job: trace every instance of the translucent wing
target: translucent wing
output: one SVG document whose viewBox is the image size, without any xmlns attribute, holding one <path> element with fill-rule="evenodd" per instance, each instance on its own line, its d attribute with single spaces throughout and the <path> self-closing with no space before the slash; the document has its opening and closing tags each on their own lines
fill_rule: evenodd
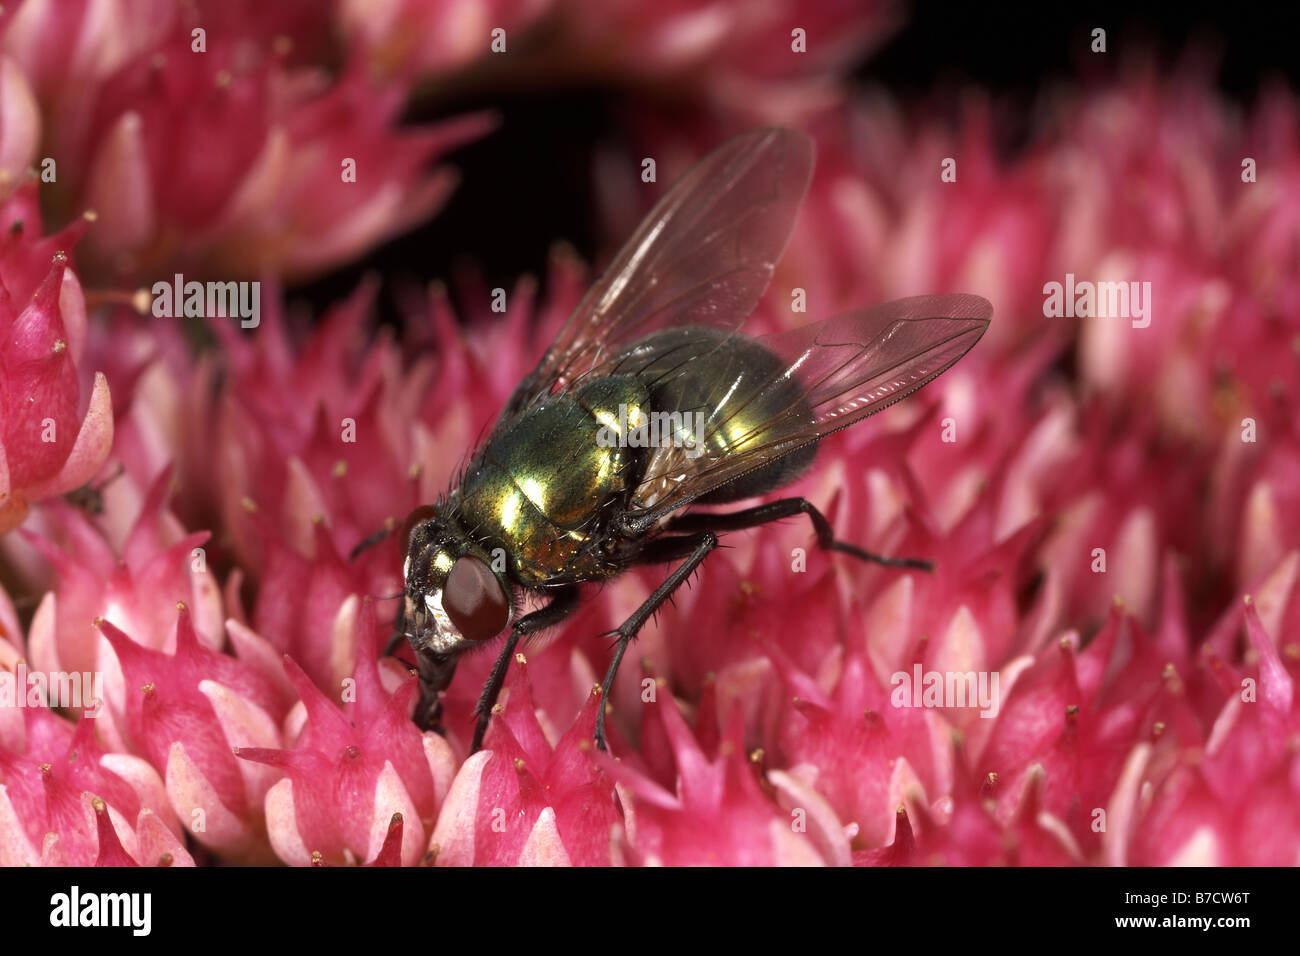
<svg viewBox="0 0 1300 956">
<path fill-rule="evenodd" d="M 755 340 L 781 360 L 772 373 L 750 382 L 738 377 L 725 392 L 725 398 L 707 411 L 704 451 L 669 448 L 656 449 L 636 497 L 644 511 L 658 515 L 675 510 L 727 483 L 907 397 L 953 365 L 980 339 L 993 314 L 989 301 L 974 295 L 938 295 L 908 298 L 876 307 L 845 313 L 826 321 Z M 676 374 L 687 374 L 692 356 L 684 356 Z M 712 436 L 724 434 L 726 448 L 717 448 Z"/>
<path fill-rule="evenodd" d="M 756 306 L 786 245 L 809 182 L 814 156 L 813 140 L 800 131 L 763 128 L 734 137 L 699 162 L 661 199 L 573 312 L 536 369 L 516 390 L 501 417 L 505 420 L 536 399 L 566 389 L 638 338 L 665 326 L 690 323 L 736 329 Z"/>
</svg>

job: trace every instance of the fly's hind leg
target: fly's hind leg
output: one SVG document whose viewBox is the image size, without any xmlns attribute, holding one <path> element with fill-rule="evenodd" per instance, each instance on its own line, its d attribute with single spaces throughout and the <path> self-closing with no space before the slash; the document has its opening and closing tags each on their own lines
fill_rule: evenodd
<svg viewBox="0 0 1300 956">
<path fill-rule="evenodd" d="M 686 558 L 632 615 L 608 636 L 617 636 L 614 654 L 601 687 L 601 702 L 598 710 L 594 737 L 597 747 L 604 752 L 608 749 L 605 734 L 605 720 L 606 706 L 618 670 L 628 646 L 644 624 L 690 576 L 719 543 L 715 533 L 707 530 L 694 534 L 652 540 L 637 559 L 637 563 L 656 563 L 682 557 Z"/>
<path fill-rule="evenodd" d="M 726 532 L 752 528 L 769 522 L 804 514 L 810 517 L 820 548 L 849 554 L 860 559 L 890 567 L 909 568 L 932 571 L 934 567 L 933 563 L 924 559 L 887 557 L 869 552 L 852 544 L 835 539 L 830 523 L 818 509 L 801 496 L 783 499 L 735 512 L 719 514 L 707 513 L 690 513 L 676 517 L 669 521 L 665 530 L 686 532 L 706 528 L 716 532 Z"/>
</svg>

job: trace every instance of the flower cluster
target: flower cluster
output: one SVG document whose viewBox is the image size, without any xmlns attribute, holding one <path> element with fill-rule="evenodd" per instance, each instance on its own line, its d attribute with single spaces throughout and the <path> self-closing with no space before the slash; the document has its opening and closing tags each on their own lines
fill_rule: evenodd
<svg viewBox="0 0 1300 956">
<path fill-rule="evenodd" d="M 843 92 L 841 69 L 891 22 L 892 5 L 824 4 L 804 26 L 817 55 L 796 65 L 761 52 L 791 40 L 794 4 L 772 3 L 761 20 L 728 3 L 668 12 L 550 2 L 58 5 L 26 1 L 0 18 L 0 368 L 0 604 L 0 865 L 366 864 L 1121 865 L 1300 863 L 1300 382 L 1300 107 L 1278 90 L 1241 116 L 1195 77 L 1139 74 L 1059 98 L 1025 148 L 1008 157 L 995 147 L 996 112 L 974 97 L 954 123 Z M 287 311 L 278 282 L 333 267 L 434 213 L 451 181 L 430 163 L 486 127 L 477 116 L 414 131 L 397 120 L 404 103 L 435 78 L 484 79 L 496 26 L 505 32 L 502 82 L 551 70 L 675 84 L 700 94 L 666 125 L 654 106 L 637 110 L 637 155 L 661 155 L 661 181 L 762 110 L 798 118 L 819 143 L 818 167 L 793 240 L 749 329 L 774 330 L 900 295 L 964 290 L 992 300 L 995 320 L 976 350 L 918 396 L 824 442 L 817 466 L 791 488 L 827 514 L 838 538 L 879 553 L 930 558 L 934 571 L 890 569 L 819 550 L 803 519 L 733 536 L 640 634 L 607 700 L 599 692 L 613 628 L 662 580 L 662 568 L 634 569 L 587 596 L 575 616 L 514 654 L 481 751 L 470 755 L 475 703 L 494 654 L 467 655 L 443 702 L 444 733 L 421 732 L 410 719 L 417 684 L 402 658 L 383 655 L 402 586 L 398 528 L 407 512 L 436 498 L 585 290 L 590 274 L 558 247 L 543 283 L 521 278 L 501 314 L 470 294 L 459 317 L 437 284 L 397 328 L 375 328 L 371 281 L 308 326 Z M 268 276 L 257 329 L 209 316 L 197 351 L 180 330 L 82 290 L 80 275 L 119 286 L 170 269 Z M 1056 309 L 1051 298 L 1084 283 L 1125 284 L 1121 314 Z M 628 218 L 638 162 L 599 167 L 608 222 Z M 613 756 L 591 742 L 603 707 Z M 42 150 L 59 171 L 42 182 Z M 552 36 L 542 56 L 526 37 Z"/>
<path fill-rule="evenodd" d="M 43 236 L 40 212 L 32 183 L 19 185 L 0 183 L 0 223 L 5 235 L 0 257 L 0 534 L 22 523 L 32 502 L 73 491 L 91 479 L 104 463 L 113 441 L 113 419 L 107 379 L 101 373 L 87 380 L 84 354 L 87 336 L 86 301 L 76 275 L 70 268 L 70 252 L 88 223 L 84 219 L 51 236 Z"/>
<path fill-rule="evenodd" d="M 407 87 L 373 78 L 358 59 L 327 71 L 317 52 L 331 30 L 327 4 L 186 3 L 133 0 L 118 4 L 18 3 L 0 29 L 7 97 L 17 115 L 10 174 L 39 157 L 41 177 L 50 184 L 46 206 L 68 216 L 89 208 L 100 217 L 83 253 L 94 274 L 122 282 L 153 280 L 177 270 L 237 275 L 314 273 L 344 261 L 426 218 L 440 206 L 455 181 L 449 169 L 426 170 L 429 162 L 488 129 L 486 117 L 469 117 L 414 131 L 397 123 L 408 94 Z"/>
</svg>

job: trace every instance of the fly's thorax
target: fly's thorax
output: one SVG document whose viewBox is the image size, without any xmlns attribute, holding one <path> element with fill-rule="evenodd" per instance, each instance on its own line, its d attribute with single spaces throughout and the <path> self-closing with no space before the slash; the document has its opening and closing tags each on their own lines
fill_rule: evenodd
<svg viewBox="0 0 1300 956">
<path fill-rule="evenodd" d="M 643 407 L 646 396 L 644 387 L 633 378 L 599 380 L 525 410 L 492 438 L 463 478 L 459 490 L 458 514 L 462 524 L 503 543 L 512 560 L 512 572 L 522 584 L 533 585 L 561 575 L 576 581 L 605 577 L 611 570 L 591 543 L 612 507 L 628 500 L 630 486 L 635 485 L 644 455 L 642 450 L 600 442 L 601 431 L 612 413 L 616 421 L 619 406 Z"/>
<path fill-rule="evenodd" d="M 509 476 L 519 493 L 508 493 L 503 508 L 523 516 L 529 509 L 559 529 L 574 530 L 588 524 L 594 513 L 625 487 L 625 470 L 631 458 L 628 448 L 602 447 L 598 440 L 599 422 L 582 402 L 581 389 L 575 396 L 562 396 L 527 411 L 484 450 L 484 458 Z"/>
<path fill-rule="evenodd" d="M 508 472 L 492 462 L 484 462 L 467 474 L 461 484 L 462 502 L 461 514 L 466 521 L 498 538 L 512 559 L 512 572 L 522 584 L 531 585 L 546 579 L 554 568 L 563 568 L 577 557 L 583 542 L 550 522 Z M 539 483 L 529 488 L 538 491 Z"/>
<path fill-rule="evenodd" d="M 632 440 L 636 431 L 646 428 L 652 411 L 648 389 L 637 377 L 630 375 L 616 375 L 594 379 L 579 386 L 574 393 L 574 399 L 596 421 L 595 442 L 600 449 L 625 449 L 636 446 Z"/>
<path fill-rule="evenodd" d="M 416 522 L 409 533 L 407 556 L 404 563 L 404 620 L 408 637 L 416 651 L 426 649 L 440 655 L 455 655 L 475 644 L 492 639 L 509 625 L 513 617 L 512 589 L 504 568 L 482 545 L 466 536 L 455 522 L 437 513 Z"/>
</svg>

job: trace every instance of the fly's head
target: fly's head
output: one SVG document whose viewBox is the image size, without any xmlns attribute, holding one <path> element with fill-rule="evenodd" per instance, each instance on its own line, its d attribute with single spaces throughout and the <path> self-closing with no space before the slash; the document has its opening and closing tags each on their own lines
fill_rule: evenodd
<svg viewBox="0 0 1300 956">
<path fill-rule="evenodd" d="M 404 565 L 404 613 L 406 632 L 416 652 L 427 651 L 442 659 L 453 658 L 473 646 L 492 639 L 509 625 L 513 616 L 511 587 L 503 574 L 494 571 L 488 554 L 434 507 L 420 508 L 407 521 L 407 553 Z"/>
</svg>

